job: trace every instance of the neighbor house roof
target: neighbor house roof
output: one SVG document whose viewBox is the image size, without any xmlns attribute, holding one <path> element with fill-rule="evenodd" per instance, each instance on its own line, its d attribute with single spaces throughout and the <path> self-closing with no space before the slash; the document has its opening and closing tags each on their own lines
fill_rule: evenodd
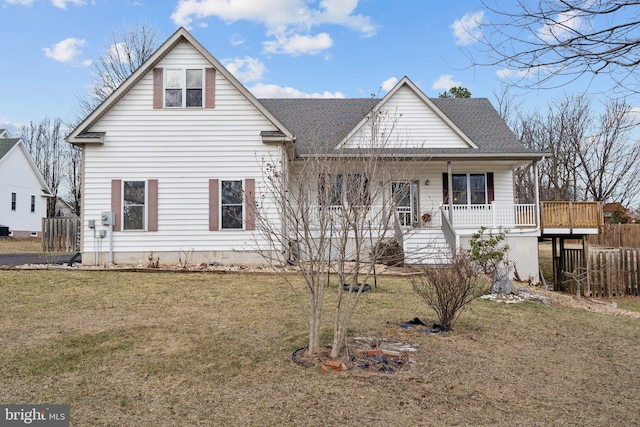
<svg viewBox="0 0 640 427">
<path fill-rule="evenodd" d="M 20 140 L 20 138 L 3 138 L 1 139 L 0 140 L 0 161 Z M 0 130 L 0 134 L 1 132 L 3 130 Z"/>
<path fill-rule="evenodd" d="M 44 196 L 50 197 L 51 193 L 46 182 L 42 176 L 33 160 L 28 152 L 26 147 L 20 138 L 0 138 L 0 165 L 7 154 L 15 149 L 21 149 L 26 158 L 30 165 L 34 173 L 37 177 L 42 186 L 42 191 Z"/>
</svg>

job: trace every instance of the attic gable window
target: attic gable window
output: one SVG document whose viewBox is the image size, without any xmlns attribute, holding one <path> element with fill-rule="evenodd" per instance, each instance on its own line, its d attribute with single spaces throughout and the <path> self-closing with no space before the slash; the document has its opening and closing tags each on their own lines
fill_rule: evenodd
<svg viewBox="0 0 640 427">
<path fill-rule="evenodd" d="M 167 69 L 165 73 L 165 107 L 172 108 L 184 108 L 203 107 L 203 69 Z"/>
</svg>

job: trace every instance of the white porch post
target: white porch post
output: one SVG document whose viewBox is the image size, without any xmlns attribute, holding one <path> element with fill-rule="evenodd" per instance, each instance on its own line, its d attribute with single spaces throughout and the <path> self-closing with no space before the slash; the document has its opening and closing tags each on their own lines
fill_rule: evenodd
<svg viewBox="0 0 640 427">
<path fill-rule="evenodd" d="M 535 193 L 535 205 L 534 207 L 535 211 L 535 215 L 536 227 L 540 229 L 540 211 L 539 188 L 539 179 L 538 162 L 534 160 L 533 164 L 535 184 L 534 183 Z"/>
<path fill-rule="evenodd" d="M 453 225 L 453 199 L 452 194 L 453 190 L 452 185 L 452 172 L 451 161 L 447 161 L 447 172 L 448 190 L 447 194 L 449 210 L 449 215 L 448 213 L 450 225 Z"/>
</svg>

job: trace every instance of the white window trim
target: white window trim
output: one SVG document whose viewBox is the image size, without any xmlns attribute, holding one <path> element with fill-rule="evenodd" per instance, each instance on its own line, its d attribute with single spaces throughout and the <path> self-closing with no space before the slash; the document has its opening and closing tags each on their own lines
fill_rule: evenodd
<svg viewBox="0 0 640 427">
<path fill-rule="evenodd" d="M 163 108 L 170 109 L 203 109 L 206 104 L 206 79 L 205 68 L 199 67 L 187 68 L 166 68 L 163 74 Z M 201 73 L 202 106 L 186 106 L 187 98 L 187 70 L 200 70 Z M 178 89 L 176 88 L 168 88 L 167 85 L 168 71 L 181 71 L 181 76 L 182 104 L 181 106 L 167 106 L 166 101 L 166 97 L 167 89 Z"/>
<path fill-rule="evenodd" d="M 148 232 L 148 199 L 149 201 L 148 192 L 148 179 L 130 178 L 132 179 L 121 179 L 121 213 L 120 211 L 121 224 L 120 231 L 128 233 L 133 232 Z M 125 217 L 124 213 L 125 209 L 125 203 L 124 199 L 125 195 L 125 182 L 132 182 L 132 181 L 145 183 L 145 193 L 144 216 L 143 218 L 144 222 L 144 229 L 125 229 Z"/>
<path fill-rule="evenodd" d="M 31 195 L 30 204 L 30 213 L 35 213 L 36 211 L 36 202 L 35 195 Z"/>
<path fill-rule="evenodd" d="M 463 206 L 480 206 L 489 204 L 488 201 L 489 200 L 488 193 L 488 187 L 487 172 L 469 172 L 465 173 L 452 173 L 452 179 L 454 175 L 466 175 L 466 187 L 467 199 L 466 203 L 462 204 L 458 204 L 454 203 L 454 205 Z M 483 175 L 484 177 L 485 189 L 484 187 L 485 199 L 485 204 L 471 204 L 471 184 L 470 180 L 472 175 Z M 453 188 L 450 191 L 451 194 L 450 197 L 453 197 Z M 451 186 L 453 187 L 453 182 Z"/>
<path fill-rule="evenodd" d="M 244 194 L 246 187 L 246 183 L 245 179 L 231 178 L 224 179 L 219 179 L 218 188 L 219 200 L 218 213 L 218 217 L 219 231 L 226 231 L 233 232 L 246 231 L 246 199 Z M 242 181 L 242 213 L 241 228 L 223 228 L 223 220 L 222 216 L 223 212 L 222 191 L 222 183 L 226 181 Z"/>
</svg>

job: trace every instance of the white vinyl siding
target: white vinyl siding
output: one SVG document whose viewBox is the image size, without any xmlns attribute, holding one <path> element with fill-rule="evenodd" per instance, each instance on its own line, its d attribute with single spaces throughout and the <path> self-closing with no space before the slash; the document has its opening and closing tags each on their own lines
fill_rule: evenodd
<svg viewBox="0 0 640 427">
<path fill-rule="evenodd" d="M 187 250 L 206 251 L 256 250 L 255 232 L 232 230 L 209 231 L 209 179 L 242 180 L 255 178 L 257 199 L 265 203 L 259 196 L 262 186 L 262 160 L 269 161 L 280 160 L 282 152 L 281 146 L 262 143 L 260 132 L 278 130 L 220 73 L 215 73 L 215 109 L 153 109 L 153 73 L 149 72 L 90 130 L 97 132 L 106 132 L 104 145 L 85 147 L 84 230 L 84 251 L 93 251 L 92 232 L 86 226 L 88 219 L 99 219 L 101 211 L 110 209 L 111 179 L 142 180 L 152 177 L 160 182 L 158 194 L 158 232 L 128 231 L 114 234 L 114 252 L 154 252 Z M 212 66 L 189 43 L 181 42 L 156 66 L 165 69 L 203 69 Z"/>
<path fill-rule="evenodd" d="M 40 232 L 42 225 L 42 218 L 46 216 L 46 204 L 47 198 L 43 196 L 42 186 L 25 153 L 20 146 L 15 146 L 0 162 L 0 225 L 8 226 L 13 231 L 19 231 Z M 11 202 L 12 193 L 16 193 L 16 205 L 13 211 Z M 31 195 L 36 195 L 34 212 L 31 211 Z"/>
<path fill-rule="evenodd" d="M 385 142 L 386 146 L 393 147 L 451 148 L 469 148 L 468 144 L 458 135 L 428 106 L 407 86 L 403 86 L 384 104 L 383 110 L 387 112 L 378 123 L 378 131 L 393 135 L 390 140 Z M 346 147 L 368 146 L 371 142 L 371 132 L 369 124 L 365 124 L 362 130 L 358 132 L 346 143 Z"/>
</svg>

